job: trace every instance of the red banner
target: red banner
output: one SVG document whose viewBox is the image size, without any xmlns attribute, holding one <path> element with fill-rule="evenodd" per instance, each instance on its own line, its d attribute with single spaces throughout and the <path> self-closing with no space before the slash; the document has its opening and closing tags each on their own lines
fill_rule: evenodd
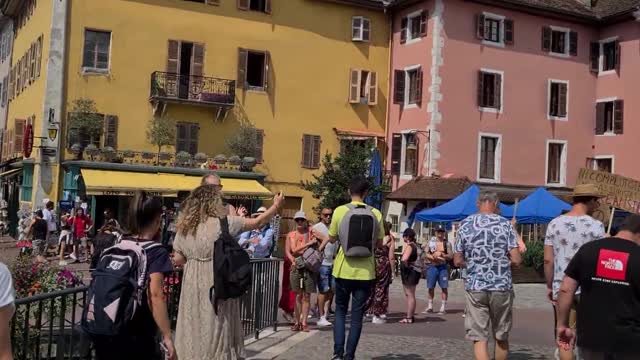
<svg viewBox="0 0 640 360">
<path fill-rule="evenodd" d="M 33 128 L 34 127 L 30 124 L 24 126 L 23 141 L 22 148 L 23 152 L 23 156 L 26 158 L 30 157 L 32 152 L 34 139 Z"/>
</svg>

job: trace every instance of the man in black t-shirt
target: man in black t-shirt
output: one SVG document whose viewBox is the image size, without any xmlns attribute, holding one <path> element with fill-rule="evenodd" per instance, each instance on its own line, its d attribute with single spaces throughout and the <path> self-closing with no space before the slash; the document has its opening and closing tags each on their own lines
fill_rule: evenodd
<svg viewBox="0 0 640 360">
<path fill-rule="evenodd" d="M 640 214 L 627 217 L 619 229 L 617 236 L 596 241 L 583 245 L 568 265 L 558 296 L 558 345 L 569 351 L 574 345 L 576 337 L 578 345 L 581 349 L 585 360 L 623 360 L 640 359 Z M 582 288 L 578 308 L 577 336 L 568 326 L 570 308 L 573 302 L 575 292 L 578 287 Z"/>
</svg>

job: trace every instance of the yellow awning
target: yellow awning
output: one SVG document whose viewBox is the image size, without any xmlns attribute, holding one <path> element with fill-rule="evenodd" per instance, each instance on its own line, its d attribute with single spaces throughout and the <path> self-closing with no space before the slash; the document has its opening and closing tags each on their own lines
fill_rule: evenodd
<svg viewBox="0 0 640 360">
<path fill-rule="evenodd" d="M 147 173 L 103 170 L 83 169 L 82 173 L 87 195 L 133 196 L 136 190 L 144 190 L 154 195 L 168 197 L 176 197 L 179 191 L 190 191 L 200 185 L 201 177 L 166 173 Z M 256 181 L 251 179 L 222 179 L 223 191 L 226 198 L 241 199 L 269 199 L 273 196 L 271 192 Z"/>
</svg>

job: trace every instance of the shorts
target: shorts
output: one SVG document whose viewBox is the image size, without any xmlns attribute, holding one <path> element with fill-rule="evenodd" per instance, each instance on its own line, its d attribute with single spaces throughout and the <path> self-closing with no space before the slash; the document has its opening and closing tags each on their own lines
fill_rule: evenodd
<svg viewBox="0 0 640 360">
<path fill-rule="evenodd" d="M 419 282 L 422 274 L 411 267 L 402 266 L 401 270 L 401 274 L 402 282 L 404 286 L 408 286 L 410 287 L 417 286 Z"/>
<path fill-rule="evenodd" d="M 332 266 L 327 266 L 323 265 L 320 269 L 319 275 L 318 286 L 318 291 L 321 293 L 327 293 L 335 290 L 335 279 L 332 273 Z"/>
<path fill-rule="evenodd" d="M 512 307 L 515 296 L 513 290 L 507 291 L 466 291 L 465 295 L 466 299 L 465 323 L 466 339 L 474 341 L 488 341 L 491 337 L 490 330 L 492 330 L 496 340 L 501 341 L 506 341 L 513 324 L 512 313 Z"/>
<path fill-rule="evenodd" d="M 71 231 L 67 230 L 62 230 L 60 235 L 59 237 L 58 244 L 62 244 L 63 243 L 67 245 L 73 245 L 74 241 L 73 242 L 73 237 Z"/>
<path fill-rule="evenodd" d="M 427 289 L 434 289 L 437 283 L 441 289 L 448 289 L 448 268 L 446 264 L 441 265 L 432 265 L 427 267 Z"/>
<path fill-rule="evenodd" d="M 290 287 L 292 291 L 297 292 L 303 292 L 311 294 L 316 292 L 316 286 L 315 282 L 314 275 L 310 273 L 306 270 L 299 270 L 293 267 L 290 274 Z"/>
<path fill-rule="evenodd" d="M 45 256 L 46 244 L 46 240 L 42 239 L 37 239 L 32 241 L 33 253 L 34 255 L 39 256 Z"/>
</svg>

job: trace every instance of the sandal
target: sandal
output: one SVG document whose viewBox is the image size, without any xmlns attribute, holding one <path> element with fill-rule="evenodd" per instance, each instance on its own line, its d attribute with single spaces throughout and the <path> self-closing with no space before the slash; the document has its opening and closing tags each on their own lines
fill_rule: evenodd
<svg viewBox="0 0 640 360">
<path fill-rule="evenodd" d="M 303 332 L 307 333 L 309 332 L 309 328 L 307 324 L 304 324 L 303 326 L 302 324 L 300 330 Z"/>
<path fill-rule="evenodd" d="M 399 321 L 399 323 L 404 324 L 413 324 L 415 322 L 415 318 L 413 317 L 409 317 L 411 318 L 405 318 Z"/>
<path fill-rule="evenodd" d="M 290 329 L 291 331 L 296 332 L 302 330 L 302 326 L 299 323 L 295 323 Z"/>
</svg>

